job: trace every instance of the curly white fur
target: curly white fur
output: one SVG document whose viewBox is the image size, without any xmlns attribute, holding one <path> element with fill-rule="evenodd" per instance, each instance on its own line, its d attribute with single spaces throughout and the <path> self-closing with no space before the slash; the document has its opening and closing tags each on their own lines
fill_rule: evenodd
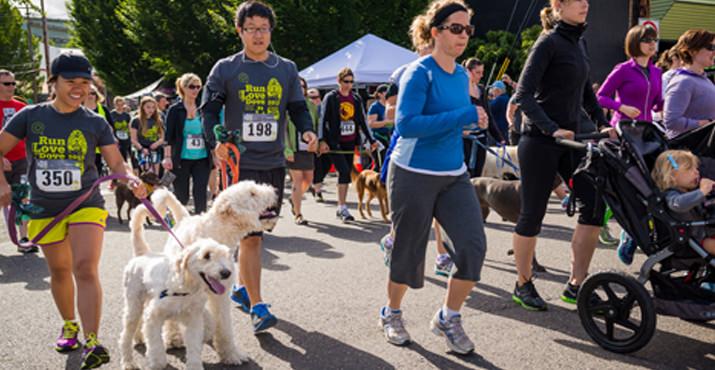
<svg viewBox="0 0 715 370">
<path fill-rule="evenodd" d="M 126 265 L 124 272 L 124 291 L 125 301 L 123 321 L 123 329 L 120 340 L 121 366 L 125 369 L 137 369 L 133 356 L 132 339 L 142 337 L 137 330 L 141 324 L 146 346 L 146 357 L 149 369 L 162 369 L 168 364 L 161 334 L 162 326 L 167 319 L 175 320 L 181 324 L 183 331 L 182 335 L 186 346 L 187 369 L 202 369 L 201 352 L 203 344 L 205 324 L 203 311 L 208 296 L 225 298 L 231 283 L 230 278 L 234 273 L 230 249 L 209 238 L 197 239 L 174 255 L 152 252 L 149 248 L 143 236 L 144 230 L 143 221 L 149 214 L 147 209 L 142 205 L 134 210 L 131 224 L 134 253 L 135 257 Z M 234 345 L 234 351 L 226 363 L 238 364 L 248 359 L 246 355 L 239 352 Z"/>
<path fill-rule="evenodd" d="M 220 193 L 209 210 L 201 215 L 190 216 L 185 207 L 177 200 L 173 194 L 165 190 L 158 190 L 152 196 L 152 202 L 160 214 L 164 214 L 168 208 L 176 221 L 173 231 L 184 244 L 190 243 L 199 238 L 210 237 L 229 247 L 234 254 L 241 239 L 251 232 L 271 229 L 275 224 L 278 215 L 266 218 L 267 210 L 275 205 L 277 198 L 274 188 L 268 185 L 258 184 L 252 181 L 243 181 L 229 187 Z M 228 298 L 210 295 L 207 304 L 216 325 L 212 328 L 214 332 L 214 346 L 221 359 L 225 362 L 244 357 L 237 349 L 230 323 L 230 302 Z M 180 346 L 180 338 L 175 329 L 176 325 L 169 323 L 166 327 L 165 335 L 173 346 Z M 168 237 L 164 248 L 165 254 L 174 255 L 182 250 L 179 245 L 172 237 Z"/>
</svg>

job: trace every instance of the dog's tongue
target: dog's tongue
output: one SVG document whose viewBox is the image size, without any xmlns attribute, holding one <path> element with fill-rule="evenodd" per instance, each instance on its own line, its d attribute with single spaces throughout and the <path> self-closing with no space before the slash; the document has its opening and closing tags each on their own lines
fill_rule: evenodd
<svg viewBox="0 0 715 370">
<path fill-rule="evenodd" d="M 225 292 L 225 287 L 217 280 L 213 278 L 209 277 L 207 277 L 207 281 L 208 281 L 212 289 L 216 294 L 221 295 Z"/>
</svg>

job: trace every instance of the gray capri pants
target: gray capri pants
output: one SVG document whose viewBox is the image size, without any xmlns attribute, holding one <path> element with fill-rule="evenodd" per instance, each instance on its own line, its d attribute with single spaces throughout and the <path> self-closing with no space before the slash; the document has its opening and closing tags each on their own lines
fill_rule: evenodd
<svg viewBox="0 0 715 370">
<path fill-rule="evenodd" d="M 453 242 L 453 249 L 447 248 L 449 254 L 457 267 L 457 272 L 451 276 L 458 280 L 479 281 L 486 252 L 486 240 L 479 202 L 474 189 L 466 172 L 458 176 L 439 176 L 416 173 L 401 168 L 391 162 L 388 174 L 388 189 L 392 213 L 392 220 L 394 239 L 390 268 L 390 280 L 396 283 L 407 285 L 415 289 L 423 287 L 424 280 L 426 249 L 431 228 L 432 218 L 436 218 Z"/>
</svg>

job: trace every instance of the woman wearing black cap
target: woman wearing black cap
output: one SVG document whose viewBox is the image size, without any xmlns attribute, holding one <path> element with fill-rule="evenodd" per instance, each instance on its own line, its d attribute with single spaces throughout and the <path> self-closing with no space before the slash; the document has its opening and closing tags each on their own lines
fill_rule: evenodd
<svg viewBox="0 0 715 370">
<path fill-rule="evenodd" d="M 0 157 L 22 139 L 27 141 L 32 203 L 42 210 L 30 216 L 29 236 L 41 246 L 51 274 L 51 289 L 55 303 L 64 322 L 55 347 L 58 352 L 72 351 L 81 347 L 78 337 L 79 327 L 75 319 L 75 298 L 85 338 L 81 369 L 95 368 L 109 361 L 109 354 L 97 339 L 101 314 L 102 292 L 99 279 L 98 270 L 107 215 L 99 188 L 93 188 L 93 184 L 99 177 L 95 161 L 97 147 L 113 173 L 130 176 L 130 186 L 138 198 L 146 197 L 146 190 L 125 165 L 108 122 L 81 105 L 91 91 L 92 67 L 86 58 L 78 54 L 62 53 L 52 62 L 50 83 L 54 85 L 56 96 L 52 101 L 26 108 L 13 117 L 0 134 Z M 9 206 L 12 192 L 4 176 L 0 173 L 0 206 Z M 69 215 L 63 212 L 70 203 L 86 192 L 92 194 Z M 56 218 L 62 218 L 45 236 L 39 235 Z"/>
</svg>

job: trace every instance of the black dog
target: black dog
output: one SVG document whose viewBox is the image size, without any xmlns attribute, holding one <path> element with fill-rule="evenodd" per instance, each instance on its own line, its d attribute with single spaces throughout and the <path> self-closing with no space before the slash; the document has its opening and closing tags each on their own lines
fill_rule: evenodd
<svg viewBox="0 0 715 370">
<path fill-rule="evenodd" d="M 135 197 L 128 185 L 123 182 L 113 180 L 114 189 L 117 209 L 117 217 L 120 224 L 123 224 L 123 220 L 121 216 L 121 210 L 125 202 L 128 202 L 127 216 L 127 220 L 130 220 L 130 211 L 142 202 L 139 199 Z M 138 176 L 146 186 L 148 191 L 148 196 L 150 196 L 153 191 L 154 187 L 161 185 L 161 180 L 158 176 L 152 172 L 146 172 Z"/>
</svg>

